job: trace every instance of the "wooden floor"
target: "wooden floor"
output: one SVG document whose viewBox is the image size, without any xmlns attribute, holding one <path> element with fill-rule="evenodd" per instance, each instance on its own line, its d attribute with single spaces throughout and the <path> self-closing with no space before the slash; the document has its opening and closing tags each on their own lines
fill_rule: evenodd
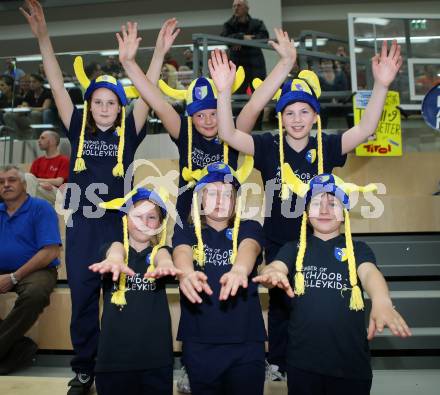
<svg viewBox="0 0 440 395">
<path fill-rule="evenodd" d="M 373 384 L 372 395 L 436 395 L 440 386 L 440 370 L 403 370 L 401 371 L 375 371 Z M 58 377 L 13 376 L 0 377 L 0 394 L 5 395 L 65 395 L 67 391 L 67 383 L 70 378 Z M 265 389 L 265 395 L 278 395 L 287 394 L 287 388 L 286 383 L 267 383 Z M 174 388 L 174 394 L 178 395 L 176 388 Z M 94 390 L 93 395 L 97 395 Z"/>
</svg>

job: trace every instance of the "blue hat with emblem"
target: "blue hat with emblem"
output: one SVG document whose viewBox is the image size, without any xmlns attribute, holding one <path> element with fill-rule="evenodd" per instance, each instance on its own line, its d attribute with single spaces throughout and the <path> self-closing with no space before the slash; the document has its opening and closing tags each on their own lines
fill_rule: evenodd
<svg viewBox="0 0 440 395">
<path fill-rule="evenodd" d="M 101 88 L 105 88 L 110 90 L 116 94 L 120 101 L 122 106 L 128 105 L 127 97 L 123 86 L 117 79 L 112 76 L 106 75 L 102 75 L 91 81 L 84 94 L 84 100 L 89 100 L 91 96 L 94 91 Z"/>
</svg>

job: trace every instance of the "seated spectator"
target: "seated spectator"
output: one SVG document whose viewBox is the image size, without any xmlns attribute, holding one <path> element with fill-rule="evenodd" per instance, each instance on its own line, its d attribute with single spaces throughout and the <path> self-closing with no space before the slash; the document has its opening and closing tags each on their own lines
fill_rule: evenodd
<svg viewBox="0 0 440 395">
<path fill-rule="evenodd" d="M 60 154 L 59 149 L 60 138 L 59 134 L 53 131 L 47 130 L 42 133 L 39 138 L 38 143 L 40 149 L 45 151 L 45 155 L 41 156 L 34 160 L 31 166 L 30 173 L 26 173 L 27 192 L 32 196 L 36 196 L 44 199 L 53 204 L 55 203 L 56 195 L 58 188 L 67 181 L 69 170 L 69 157 Z"/>
<path fill-rule="evenodd" d="M 347 79 L 345 75 L 341 70 L 337 70 L 333 61 L 332 60 L 320 59 L 320 71 L 318 75 L 320 82 L 322 91 L 343 91 L 348 89 Z"/>
<path fill-rule="evenodd" d="M 5 76 L 0 76 L 0 108 L 9 108 L 13 106 L 13 90 L 14 81 L 11 77 L 4 75 Z"/>
<path fill-rule="evenodd" d="M 179 65 L 176 59 L 174 59 L 170 52 L 167 52 L 165 55 L 164 59 L 164 63 L 172 65 L 177 70 L 179 67 Z"/>
<path fill-rule="evenodd" d="M 193 51 L 190 49 L 188 48 L 184 50 L 183 54 L 185 61 L 185 66 L 187 66 L 191 71 L 193 68 Z"/>
<path fill-rule="evenodd" d="M 40 124 L 38 123 L 52 124 L 55 120 L 55 113 L 52 108 L 53 101 L 51 92 L 43 86 L 44 80 L 37 74 L 30 74 L 30 90 L 23 99 L 23 100 L 19 107 L 26 107 L 31 110 L 28 112 L 8 113 L 4 115 L 5 124 L 16 131 L 19 137 L 26 138 L 30 131 L 30 124 Z"/>
<path fill-rule="evenodd" d="M 43 63 L 39 63 L 38 68 L 38 72 L 37 74 L 45 81 L 43 82 L 47 82 L 47 78 L 45 74 L 44 67 Z"/>
<path fill-rule="evenodd" d="M 184 89 L 188 88 L 188 87 L 192 81 L 193 77 L 193 71 L 187 66 L 183 65 L 179 67 L 178 72 L 178 81 L 184 88 Z"/>
<path fill-rule="evenodd" d="M 11 291 L 17 293 L 18 297 L 11 312 L 0 322 L 0 375 L 5 375 L 28 365 L 32 362 L 38 347 L 32 340 L 23 336 L 36 321 L 41 313 L 50 301 L 50 295 L 56 285 L 58 260 L 61 242 L 57 216 L 54 209 L 45 201 L 37 198 L 31 197 L 26 193 L 26 184 L 23 173 L 15 166 L 0 167 L 0 196 L 3 200 L 0 206 L 0 295 Z"/>
<path fill-rule="evenodd" d="M 27 74 L 25 74 L 20 78 L 19 83 L 18 90 L 16 94 L 16 98 L 14 101 L 16 105 L 18 105 L 22 103 L 23 99 L 26 95 L 30 94 L 31 89 L 30 86 L 30 76 Z"/>
<path fill-rule="evenodd" d="M 14 58 L 7 58 L 5 61 L 6 66 L 6 70 L 2 74 L 10 77 L 14 79 L 17 86 L 20 79 L 25 73 L 21 68 L 16 67 L 16 62 Z"/>
<path fill-rule="evenodd" d="M 103 75 L 103 71 L 100 64 L 96 62 L 92 62 L 87 65 L 86 66 L 84 70 L 87 76 L 90 80 L 96 79 L 98 76 Z"/>
<path fill-rule="evenodd" d="M 106 60 L 106 62 L 104 66 L 102 66 L 102 72 L 105 74 L 110 75 L 116 78 L 121 78 L 122 74 L 122 68 L 115 56 L 108 56 Z"/>
<path fill-rule="evenodd" d="M 177 89 L 185 89 L 178 79 L 178 75 L 177 70 L 173 65 L 168 63 L 164 63 L 162 67 L 161 77 L 163 81 L 167 83 L 170 88 Z M 175 108 L 177 112 L 182 113 L 184 112 L 184 101 L 180 100 L 177 100 L 166 95 L 164 95 L 165 100 L 166 100 Z"/>
</svg>

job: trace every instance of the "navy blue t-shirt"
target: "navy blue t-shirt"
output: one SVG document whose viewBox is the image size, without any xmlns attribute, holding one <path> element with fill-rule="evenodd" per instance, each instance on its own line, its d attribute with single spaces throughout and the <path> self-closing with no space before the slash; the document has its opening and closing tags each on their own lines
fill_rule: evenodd
<svg viewBox="0 0 440 395">
<path fill-rule="evenodd" d="M 4 203 L 0 203 L 0 272 L 11 272 L 16 270 L 22 266 L 32 258 L 38 251 L 47 246 L 54 245 L 61 245 L 61 240 L 57 215 L 53 207 L 46 201 L 42 199 L 29 196 L 26 200 L 11 217 L 8 214 Z M 55 258 L 47 267 L 54 267 L 59 265 L 59 259 Z"/>
<path fill-rule="evenodd" d="M 178 332 L 177 339 L 183 341 L 220 344 L 231 343 L 239 343 L 255 341 L 265 341 L 266 336 L 257 285 L 250 280 L 256 275 L 257 264 L 261 263 L 261 254 L 257 259 L 253 272 L 249 276 L 249 284 L 247 290 L 240 287 L 235 297 L 230 297 L 225 301 L 219 300 L 221 286 L 219 282 L 222 275 L 230 271 L 232 267 L 229 260 L 232 250 L 232 229 L 228 228 L 218 232 L 207 225 L 202 231 L 202 236 L 205 248 L 206 261 L 203 269 L 194 261 L 194 270 L 203 271 L 207 276 L 209 285 L 214 293 L 210 296 L 202 292 L 200 295 L 203 301 L 201 304 L 193 304 L 181 293 L 180 301 L 181 305 L 181 315 Z M 239 232 L 238 243 L 245 239 L 250 238 L 257 241 L 262 248 L 264 238 L 261 226 L 258 222 L 249 220 L 241 222 Z M 176 228 L 173 238 L 173 248 L 182 245 L 188 245 L 192 247 L 198 245 L 193 225 L 184 224 L 184 229 Z"/>
<path fill-rule="evenodd" d="M 132 111 L 126 118 L 125 125 L 125 143 L 123 157 L 123 164 L 125 172 L 125 177 L 114 177 L 112 173 L 114 167 L 117 163 L 117 156 L 119 139 L 115 130 L 97 131 L 92 133 L 86 129 L 84 138 L 83 157 L 87 169 L 77 174 L 74 170 L 82 122 L 82 112 L 74 107 L 69 129 L 66 133 L 72 148 L 72 154 L 69 167 L 69 183 L 76 183 L 80 190 L 79 206 L 81 215 L 83 206 L 91 206 L 94 211 L 101 200 L 106 201 L 121 197 L 131 190 L 132 176 L 127 170 L 133 161 L 136 150 L 146 134 L 145 125 L 137 135 Z M 65 207 L 75 206 L 74 197 L 78 192 L 76 187 L 69 187 L 66 192 Z M 124 190 L 124 179 L 128 180 L 127 190 Z"/>
<path fill-rule="evenodd" d="M 223 145 L 221 141 L 218 137 L 210 140 L 206 139 L 203 135 L 199 133 L 193 124 L 192 133 L 192 170 L 201 169 L 212 163 L 224 160 L 223 155 Z M 179 152 L 179 192 L 187 183 L 182 176 L 182 169 L 188 166 L 188 117 L 181 115 L 181 125 L 178 139 L 171 138 L 176 145 Z M 188 189 L 177 197 L 176 209 L 183 223 L 187 221 L 191 210 L 192 194 L 192 190 Z M 232 168 L 237 169 L 238 152 L 229 146 L 228 163 Z"/>
<path fill-rule="evenodd" d="M 103 281 L 103 313 L 101 321 L 101 330 L 98 349 L 96 372 L 110 372 L 144 370 L 164 367 L 172 365 L 173 359 L 171 321 L 165 287 L 166 278 L 150 282 L 143 278 L 149 264 L 148 259 L 152 250 L 151 246 L 139 252 L 130 247 L 128 265 L 137 275 L 126 277 L 126 290 L 125 295 L 127 303 L 121 310 L 117 305 L 111 303 L 112 293 L 117 289 L 119 282 L 113 282 L 111 275 L 105 275 Z"/>
<path fill-rule="evenodd" d="M 282 201 L 280 196 L 281 188 L 281 183 L 279 149 L 279 136 L 268 133 L 252 135 L 255 149 L 254 160 L 254 167 L 260 171 L 265 188 L 266 214 L 264 222 L 264 232 L 269 243 L 274 243 L 281 246 L 288 241 L 299 238 L 299 234 L 302 214 L 305 206 L 302 202 L 296 208 L 297 195 L 291 194 L 288 200 Z M 302 151 L 298 152 L 291 148 L 284 137 L 284 152 L 285 162 L 290 164 L 291 168 L 302 181 L 307 183 L 318 173 L 317 146 L 317 139 L 311 136 L 307 145 Z M 331 173 L 334 167 L 343 166 L 346 160 L 346 155 L 342 155 L 341 135 L 328 135 L 323 133 L 322 137 L 323 143 L 323 160 L 325 173 Z"/>
<path fill-rule="evenodd" d="M 372 375 L 364 311 L 349 310 L 351 291 L 349 279 L 348 264 L 343 250 L 346 246 L 344 234 L 325 241 L 311 234 L 307 239 L 307 246 L 303 262 L 303 269 L 305 280 L 305 294 L 292 299 L 288 329 L 288 339 L 287 362 L 289 366 L 329 376 L 356 379 L 370 379 Z M 275 258 L 288 265 L 290 278 L 292 285 L 298 248 L 297 241 L 285 243 Z M 354 241 L 354 251 L 357 267 L 365 262 L 377 263 L 374 254 L 365 242 Z M 357 284 L 361 287 L 360 279 Z"/>
</svg>

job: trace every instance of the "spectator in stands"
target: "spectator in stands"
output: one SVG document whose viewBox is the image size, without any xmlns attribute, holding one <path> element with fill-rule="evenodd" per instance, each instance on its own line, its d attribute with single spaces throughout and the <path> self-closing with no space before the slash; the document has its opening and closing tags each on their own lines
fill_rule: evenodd
<svg viewBox="0 0 440 395">
<path fill-rule="evenodd" d="M 16 292 L 18 297 L 11 312 L 0 322 L 0 375 L 8 374 L 31 363 L 38 347 L 32 340 L 23 336 L 36 321 L 40 314 L 50 301 L 50 295 L 56 284 L 58 260 L 61 242 L 58 224 L 58 219 L 54 209 L 48 203 L 43 200 L 29 196 L 26 192 L 26 184 L 23 172 L 14 166 L 0 167 L 0 196 L 3 200 L 0 206 L 0 293 Z"/>
<path fill-rule="evenodd" d="M 44 67 L 43 63 L 39 63 L 38 68 L 38 72 L 37 74 L 45 81 L 43 82 L 47 82 L 47 78 L 45 74 Z"/>
<path fill-rule="evenodd" d="M 164 64 L 169 64 L 173 66 L 177 70 L 179 67 L 179 65 L 176 59 L 173 58 L 170 52 L 167 52 L 164 58 Z"/>
<path fill-rule="evenodd" d="M 180 81 L 178 80 L 178 76 L 176 68 L 171 64 L 165 62 L 162 67 L 161 76 L 162 80 L 166 82 L 171 88 L 176 89 L 184 89 L 184 87 Z M 184 101 L 175 99 L 168 96 L 164 94 L 163 97 L 175 108 L 178 113 L 184 113 Z"/>
<path fill-rule="evenodd" d="M 115 56 L 108 56 L 106 60 L 106 62 L 104 66 L 102 66 L 102 71 L 104 74 L 111 75 L 116 78 L 121 78 L 122 74 L 122 68 Z"/>
<path fill-rule="evenodd" d="M 189 48 L 188 48 L 184 50 L 183 54 L 185 61 L 185 66 L 187 66 L 191 71 L 193 68 L 193 51 Z"/>
<path fill-rule="evenodd" d="M 238 39 L 248 40 L 259 39 L 266 39 L 270 37 L 263 21 L 258 19 L 252 18 L 249 14 L 249 6 L 247 0 L 234 0 L 232 6 L 234 14 L 223 26 L 221 36 Z M 266 69 L 264 57 L 261 49 L 247 46 L 237 45 L 230 47 L 229 56 L 230 60 L 237 66 L 243 66 L 245 73 L 245 80 L 241 86 L 237 93 L 246 93 L 247 88 L 252 86 L 253 79 L 257 77 L 263 79 L 266 77 Z"/>
<path fill-rule="evenodd" d="M 48 124 L 53 124 L 55 115 L 52 106 L 53 101 L 51 91 L 43 86 L 44 80 L 37 74 L 30 74 L 30 90 L 23 99 L 20 105 L 22 107 L 27 107 L 31 110 L 26 113 L 9 113 L 4 115 L 5 124 L 16 131 L 20 137 L 27 137 L 31 124 L 37 124 L 41 123 Z"/>
<path fill-rule="evenodd" d="M 416 78 L 416 89 L 417 93 L 425 95 L 431 88 L 440 83 L 440 77 L 436 69 L 435 65 L 425 65 L 423 69 L 424 73 Z"/>
<path fill-rule="evenodd" d="M 15 80 L 16 84 L 18 84 L 19 79 L 26 73 L 21 69 L 17 67 L 16 66 L 16 60 L 13 58 L 7 58 L 5 61 L 6 66 L 6 70 L 2 74 L 5 75 L 9 76 Z"/>
<path fill-rule="evenodd" d="M 16 96 L 17 96 L 14 102 L 18 105 L 22 103 L 24 97 L 29 94 L 30 91 L 31 93 L 30 82 L 30 77 L 28 74 L 24 74 L 20 79 L 18 89 Z"/>
<path fill-rule="evenodd" d="M 332 60 L 324 59 L 320 59 L 320 71 L 318 74 L 322 91 L 342 91 L 348 89 L 347 81 L 346 77 L 342 71 L 336 69 L 335 62 Z"/>
<path fill-rule="evenodd" d="M 30 173 L 26 173 L 27 191 L 31 196 L 35 196 L 43 198 L 53 204 L 55 203 L 56 195 L 58 188 L 67 181 L 69 170 L 69 157 L 60 154 L 59 149 L 60 138 L 59 134 L 53 131 L 47 130 L 42 133 L 39 138 L 38 143 L 40 149 L 45 151 L 45 155 L 41 156 L 34 160 L 31 166 Z"/>
<path fill-rule="evenodd" d="M 0 108 L 8 108 L 13 106 L 13 89 L 14 81 L 11 77 L 4 75 L 5 76 L 0 76 Z"/>
<path fill-rule="evenodd" d="M 99 76 L 104 74 L 100 64 L 96 62 L 92 62 L 85 66 L 85 70 L 84 70 L 87 76 L 90 80 L 96 79 Z"/>
</svg>

